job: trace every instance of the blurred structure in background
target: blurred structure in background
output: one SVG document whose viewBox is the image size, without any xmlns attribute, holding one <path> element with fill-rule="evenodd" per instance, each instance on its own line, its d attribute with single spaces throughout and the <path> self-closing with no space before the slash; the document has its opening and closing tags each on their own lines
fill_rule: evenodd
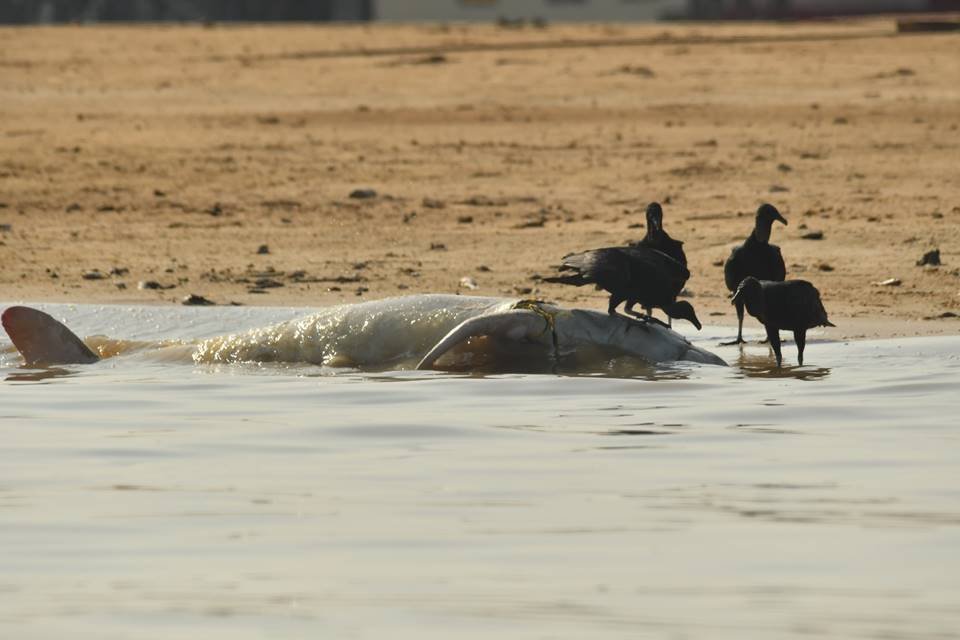
<svg viewBox="0 0 960 640">
<path fill-rule="evenodd" d="M 256 21 L 260 22 L 279 21 L 351 21 L 372 19 L 375 0 L 0 0 L 0 23 L 39 23 L 117 21 Z"/>
<path fill-rule="evenodd" d="M 687 17 L 694 19 L 802 19 L 827 17 L 864 15 L 886 13 L 903 13 L 949 11 L 960 11 L 960 1 L 954 0 L 687 0 Z"/>
<path fill-rule="evenodd" d="M 375 15 L 377 19 L 396 21 L 422 21 L 427 20 L 456 21 L 540 21 L 544 22 L 591 21 L 648 21 L 684 15 L 689 1 L 685 0 L 375 0 Z"/>
<path fill-rule="evenodd" d="M 344 21 L 371 20 L 406 21 L 498 21 L 507 24 L 577 21 L 646 21 L 663 19 L 795 19 L 849 15 L 945 11 L 960 11 L 960 0 L 0 0 L 0 23 L 30 23 L 128 21 Z"/>
<path fill-rule="evenodd" d="M 960 10 L 960 0 L 374 0 L 374 15 L 376 19 L 402 21 L 448 20 L 519 21 L 645 21 L 665 19 L 790 19 L 883 13 Z"/>
</svg>

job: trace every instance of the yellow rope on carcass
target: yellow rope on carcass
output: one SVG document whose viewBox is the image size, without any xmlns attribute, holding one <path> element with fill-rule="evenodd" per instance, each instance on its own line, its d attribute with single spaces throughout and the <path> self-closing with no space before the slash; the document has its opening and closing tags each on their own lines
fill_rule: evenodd
<svg viewBox="0 0 960 640">
<path fill-rule="evenodd" d="M 558 358 L 559 350 L 558 338 L 556 330 L 555 314 L 543 308 L 544 300 L 525 299 L 519 301 L 513 305 L 513 309 L 526 310 L 533 312 L 543 318 L 546 323 L 545 332 L 549 329 L 551 333 L 552 342 L 554 350 L 554 356 Z"/>
</svg>

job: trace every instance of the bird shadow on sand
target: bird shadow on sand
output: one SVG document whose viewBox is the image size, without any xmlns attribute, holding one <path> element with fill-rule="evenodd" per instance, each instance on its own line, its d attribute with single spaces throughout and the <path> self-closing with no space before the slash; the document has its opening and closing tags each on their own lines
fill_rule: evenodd
<svg viewBox="0 0 960 640">
<path fill-rule="evenodd" d="M 775 379 L 795 379 L 805 381 L 814 381 L 826 379 L 833 371 L 828 367 L 803 366 L 789 365 L 785 363 L 783 367 L 777 367 L 772 354 L 755 354 L 747 353 L 741 350 L 737 358 L 731 361 L 731 365 L 739 370 L 743 377 Z"/>
</svg>

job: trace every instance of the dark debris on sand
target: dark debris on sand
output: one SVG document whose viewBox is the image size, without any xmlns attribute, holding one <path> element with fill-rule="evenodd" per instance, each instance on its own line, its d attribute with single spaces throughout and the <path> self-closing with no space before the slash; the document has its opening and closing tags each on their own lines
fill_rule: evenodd
<svg viewBox="0 0 960 640">
<path fill-rule="evenodd" d="M 934 266 L 938 266 L 942 265 L 939 249 L 934 249 L 925 253 L 924 253 L 921 259 L 916 262 L 916 266 L 925 266 L 929 265 Z"/>
<path fill-rule="evenodd" d="M 190 294 L 182 299 L 182 305 L 193 306 L 206 306 L 215 305 L 216 303 L 200 295 L 194 294 Z"/>
<path fill-rule="evenodd" d="M 378 197 L 377 191 L 371 188 L 362 188 L 360 189 L 356 189 L 350 192 L 349 198 L 354 199 L 370 199 Z"/>
<path fill-rule="evenodd" d="M 147 281 L 140 281 L 138 284 L 138 289 L 143 290 L 165 290 L 174 288 L 177 286 L 172 284 L 168 285 L 161 284 L 160 282 L 152 280 Z"/>
</svg>

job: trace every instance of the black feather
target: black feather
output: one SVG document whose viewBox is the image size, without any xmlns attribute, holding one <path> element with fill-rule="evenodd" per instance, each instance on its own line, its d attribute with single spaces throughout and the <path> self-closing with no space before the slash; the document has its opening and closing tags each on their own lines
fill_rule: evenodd
<svg viewBox="0 0 960 640">
<path fill-rule="evenodd" d="M 754 228 L 743 244 L 733 249 L 724 266 L 725 284 L 730 292 L 735 292 L 744 278 L 752 277 L 767 281 L 781 281 L 785 279 L 786 271 L 785 263 L 779 247 L 769 243 L 773 221 L 787 222 L 771 204 L 763 204 L 757 210 Z M 738 318 L 738 336 L 736 342 L 743 342 L 742 329 L 744 309 L 742 303 L 738 303 L 736 307 Z"/>
<path fill-rule="evenodd" d="M 662 208 L 657 202 L 649 204 L 646 210 L 646 236 L 630 246 L 639 246 L 661 251 L 683 265 L 687 266 L 687 259 L 683 247 L 684 243 L 671 237 L 663 228 L 663 217 Z"/>
<path fill-rule="evenodd" d="M 782 330 L 793 331 L 798 348 L 798 359 L 802 366 L 806 332 L 810 328 L 822 326 L 835 326 L 829 320 L 818 290 L 809 282 L 802 280 L 766 281 L 748 277 L 741 282 L 734 297 L 734 302 L 745 305 L 747 311 L 764 325 L 779 366 L 782 361 L 778 331 Z"/>
<path fill-rule="evenodd" d="M 565 256 L 559 270 L 574 272 L 543 279 L 547 281 L 578 286 L 593 284 L 611 294 L 608 312 L 613 313 L 620 303 L 626 302 L 628 312 L 635 303 L 646 309 L 659 308 L 664 309 L 674 303 L 690 274 L 685 266 L 669 256 L 659 251 L 636 245 L 634 246 L 601 248 Z"/>
</svg>

